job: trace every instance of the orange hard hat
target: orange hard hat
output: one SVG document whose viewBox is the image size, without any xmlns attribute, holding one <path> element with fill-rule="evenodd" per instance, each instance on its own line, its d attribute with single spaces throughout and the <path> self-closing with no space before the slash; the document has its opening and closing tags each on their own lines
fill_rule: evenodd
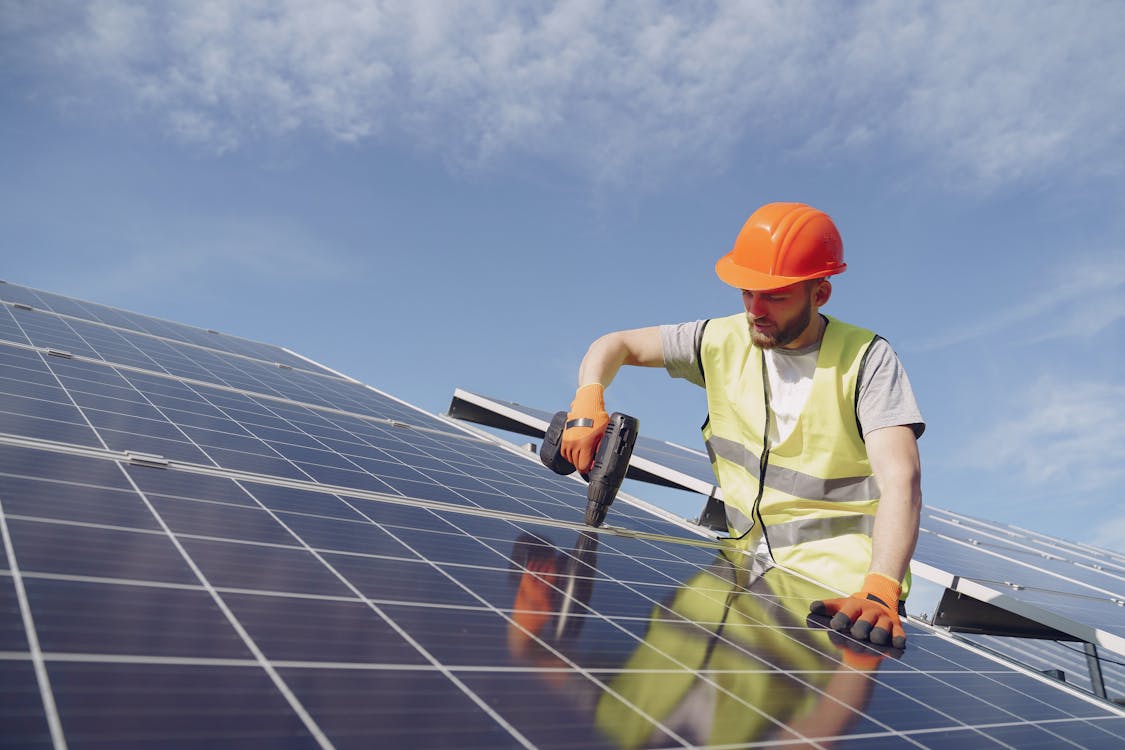
<svg viewBox="0 0 1125 750">
<path fill-rule="evenodd" d="M 822 211 L 801 203 L 769 203 L 755 211 L 744 224 L 731 251 L 716 262 L 716 273 L 723 282 L 740 289 L 758 291 L 781 288 L 800 281 L 830 276 L 844 271 L 842 240 L 832 219 Z"/>
</svg>

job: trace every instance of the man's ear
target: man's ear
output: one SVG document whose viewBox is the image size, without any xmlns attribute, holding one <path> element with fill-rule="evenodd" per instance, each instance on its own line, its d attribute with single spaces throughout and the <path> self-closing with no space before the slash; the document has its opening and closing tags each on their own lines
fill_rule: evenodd
<svg viewBox="0 0 1125 750">
<path fill-rule="evenodd" d="M 832 285 L 828 278 L 817 280 L 817 285 L 814 291 L 813 303 L 816 307 L 820 307 L 826 304 L 830 298 L 832 291 Z"/>
</svg>

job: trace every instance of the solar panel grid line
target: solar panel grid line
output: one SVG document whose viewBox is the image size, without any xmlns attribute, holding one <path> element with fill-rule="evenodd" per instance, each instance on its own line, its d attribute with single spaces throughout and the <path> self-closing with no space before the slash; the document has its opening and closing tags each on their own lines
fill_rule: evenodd
<svg viewBox="0 0 1125 750">
<path fill-rule="evenodd" d="M 587 670 L 579 666 L 564 655 L 551 648 L 550 650 L 582 673 L 594 680 L 596 684 L 607 692 L 615 696 L 668 733 L 688 745 L 697 746 L 680 737 L 649 715 L 617 693 L 604 681 L 596 676 L 606 672 L 602 670 Z M 637 674 L 680 674 L 669 670 L 614 670 L 614 674 L 630 673 Z M 753 711 L 761 713 L 757 707 L 745 701 L 716 683 L 715 687 Z M 623 618 L 610 618 L 598 613 L 594 613 L 594 617 L 600 618 L 612 626 L 621 628 L 617 620 Z M 793 742 L 819 747 L 819 744 L 808 738 L 801 737 Z M 691 669 L 691 666 L 683 663 L 666 654 L 665 658 L 674 663 L 678 663 L 682 669 Z M 784 728 L 784 724 L 780 723 L 772 716 L 762 713 L 763 718 L 775 723 L 779 728 Z M 628 635 L 632 635 L 629 630 L 621 629 Z M 657 604 L 656 600 L 652 600 L 653 604 Z M 503 611 L 497 610 L 502 615 Z M 707 680 L 706 675 L 702 678 Z"/>
<path fill-rule="evenodd" d="M 193 572 L 204 585 L 211 597 L 246 645 L 258 660 L 263 669 L 308 730 L 322 747 L 332 747 L 322 730 L 273 667 L 269 665 L 259 648 L 231 611 L 178 539 L 167 526 L 156 509 L 128 474 L 123 471 L 127 480 L 143 500 L 166 534 Z M 42 673 L 42 679 L 46 681 L 46 672 L 39 657 L 36 663 L 38 668 Z M 33 639 L 34 629 L 28 629 L 29 639 Z M 8 548 L 12 549 L 9 541 Z"/>
<path fill-rule="evenodd" d="M 1023 750 L 985 734 L 983 730 L 991 730 L 1008 727 L 1022 727 L 1027 726 L 1027 722 L 997 722 L 995 723 L 983 724 L 976 728 L 965 728 L 956 730 L 959 735 L 967 735 L 974 731 L 979 735 L 975 738 L 978 742 L 982 739 L 989 741 L 989 747 L 1005 747 L 1011 750 Z M 949 733 L 949 728 L 939 727 L 935 728 L 911 730 L 900 735 L 902 739 L 920 747 L 932 747 L 923 743 L 929 736 Z M 884 736 L 874 733 L 862 733 L 829 738 L 832 742 L 853 740 L 861 742 L 880 739 Z M 1067 719 L 1036 721 L 1036 726 L 1064 723 L 1074 721 Z M 1063 738 L 1065 744 L 1074 747 L 1084 747 L 1077 744 Z M 958 743 L 963 742 L 968 738 L 959 736 L 955 739 Z M 747 747 L 764 747 L 767 745 L 751 745 Z M 722 750 L 735 750 L 733 746 Z M 946 742 L 939 747 L 947 747 Z M 717 750 L 715 747 L 707 750 Z"/>
<path fill-rule="evenodd" d="M 65 748 L 66 746 L 58 711 L 30 607 L 4 509 L 3 498 L 0 496 L 0 539 L 6 552 L 7 572 L 13 582 L 20 618 L 22 622 L 29 653 L 52 742 L 56 748 Z"/>
<path fill-rule="evenodd" d="M 328 748 L 333 747 L 322 730 L 274 668 L 269 664 L 264 655 L 223 599 L 213 587 L 205 574 L 165 522 L 159 513 L 129 474 L 122 467 L 121 471 L 126 481 L 138 495 L 173 546 L 196 577 L 202 583 L 208 594 L 223 614 L 255 658 L 268 677 L 303 724 L 321 747 Z"/>
<path fill-rule="evenodd" d="M 1003 583 L 1018 590 L 1039 591 L 1067 597 L 1086 599 L 1090 601 L 1108 601 L 1119 606 L 1125 603 L 1125 596 L 1119 593 L 1120 588 L 1109 589 L 1104 586 L 1122 587 L 1125 579 L 1111 572 L 1095 569 L 1056 557 L 1005 546 L 998 547 L 987 541 L 982 541 L 975 537 L 959 540 L 982 550 L 990 550 L 998 554 L 1006 561 L 1035 568 L 1048 576 L 1048 581 L 1032 584 L 1027 578 L 1017 577 Z M 981 576 L 964 573 L 968 577 L 973 577 L 982 581 L 987 580 Z M 1043 560 L 1041 569 L 1037 563 L 1037 558 Z M 948 536 L 943 535 L 939 538 L 949 540 Z"/>
<path fill-rule="evenodd" d="M 466 436 L 464 435 L 455 435 L 460 437 L 461 436 Z"/>
<path fill-rule="evenodd" d="M 57 316 L 61 319 L 71 319 L 102 326 L 115 331 L 124 331 L 201 349 L 209 349 L 233 356 L 262 361 L 273 361 L 241 352 L 233 348 L 215 347 L 216 344 L 235 344 L 239 348 L 248 348 L 256 352 L 267 349 L 292 353 L 282 347 L 266 345 L 240 338 L 178 323 L 173 324 L 169 321 L 160 321 L 171 328 L 162 334 L 141 328 L 134 328 L 109 322 L 86 308 L 87 303 L 77 302 L 79 308 L 86 311 L 86 317 L 56 310 L 57 302 L 53 304 L 44 299 L 42 291 L 25 288 L 36 301 L 37 305 L 0 299 L 4 304 L 45 313 Z M 122 322 L 139 320 L 140 316 L 103 305 L 95 305 L 104 310 L 113 310 L 122 316 Z M 192 330 L 200 334 L 192 340 L 168 335 Z M 10 285 L 0 291 L 0 296 L 11 293 Z M 297 361 L 309 361 L 298 356 Z M 52 299 L 62 299 L 55 295 L 51 295 Z M 159 319 L 149 317 L 150 322 Z"/>
<path fill-rule="evenodd" d="M 522 734 L 450 671 L 407 631 L 403 629 L 377 605 L 369 599 L 346 577 L 327 561 L 321 553 L 306 542 L 294 531 L 271 509 L 259 501 L 261 508 L 292 535 L 296 541 L 344 584 L 357 598 L 368 606 L 406 641 L 410 644 L 442 674 L 509 733 L 518 742 L 525 747 L 533 750 L 534 746 Z M 377 527 L 382 527 L 362 510 L 353 507 L 355 511 Z"/>
<path fill-rule="evenodd" d="M 997 709 L 1012 716 L 1015 721 L 1009 723 L 987 724 L 971 727 L 978 731 L 991 726 L 1001 726 L 1023 724 L 1028 723 L 1017 715 L 1001 707 L 997 706 Z M 973 697 L 977 697 L 972 693 L 947 680 L 942 679 L 942 677 L 938 675 L 933 675 L 934 679 L 939 683 L 945 685 L 946 687 L 954 692 Z M 1055 738 L 1056 740 L 1072 746 L 1079 746 L 1058 734 L 1051 733 Z M 930 706 L 931 710 L 935 710 L 952 719 L 953 717 L 940 710 Z M 1028 673 L 1029 676 L 1038 678 L 1041 676 Z M 1036 723 L 1041 726 L 1047 721 L 1041 721 Z M 1074 717 L 1069 717 L 1066 719 L 1060 719 L 1060 721 L 1072 719 Z M 1080 696 L 1075 692 L 1076 697 L 1086 697 L 1084 696 Z M 1001 743 L 1008 747 L 1012 747 L 1005 743 Z M 1013 750 L 1021 750 L 1018 748 L 1013 748 Z M 1026 696 L 1030 699 L 1032 696 Z M 903 693 L 905 697 L 907 693 Z M 983 675 L 987 678 L 989 676 Z"/>
</svg>

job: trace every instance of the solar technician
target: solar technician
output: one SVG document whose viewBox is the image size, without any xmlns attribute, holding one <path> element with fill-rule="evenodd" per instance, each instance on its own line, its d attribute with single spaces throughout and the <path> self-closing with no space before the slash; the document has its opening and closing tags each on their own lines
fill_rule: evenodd
<svg viewBox="0 0 1125 750">
<path fill-rule="evenodd" d="M 665 367 L 669 374 L 705 388 L 708 408 L 703 435 L 726 507 L 729 532 L 739 545 L 841 591 L 856 591 L 851 596 L 810 602 L 811 612 L 831 617 L 831 627 L 879 645 L 906 646 L 901 619 L 910 583 L 908 566 L 917 540 L 921 507 L 920 466 L 917 441 L 925 426 L 903 366 L 887 341 L 872 332 L 819 313 L 833 293 L 830 277 L 846 270 L 840 234 L 829 215 L 802 203 L 770 203 L 756 210 L 742 227 L 733 247 L 715 266 L 719 279 L 741 291 L 744 311 L 727 317 L 607 333 L 592 343 L 580 364 L 579 382 L 562 439 L 562 455 L 582 471 L 588 471 L 608 421 L 603 392 L 623 365 Z"/>
</svg>

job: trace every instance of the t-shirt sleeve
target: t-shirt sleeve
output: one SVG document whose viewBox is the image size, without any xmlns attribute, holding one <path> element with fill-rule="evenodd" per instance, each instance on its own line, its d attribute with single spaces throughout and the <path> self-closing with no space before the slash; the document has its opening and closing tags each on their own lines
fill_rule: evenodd
<svg viewBox="0 0 1125 750">
<path fill-rule="evenodd" d="M 884 339 L 878 338 L 871 344 L 860 378 L 857 409 L 858 417 L 864 436 L 877 429 L 900 425 L 912 427 L 916 437 L 921 437 L 926 427 L 906 373 L 897 355 Z"/>
<path fill-rule="evenodd" d="M 706 321 L 702 321 L 660 326 L 660 332 L 665 368 L 671 377 L 685 379 L 701 387 L 706 386 L 699 360 L 700 345 Z"/>
</svg>

